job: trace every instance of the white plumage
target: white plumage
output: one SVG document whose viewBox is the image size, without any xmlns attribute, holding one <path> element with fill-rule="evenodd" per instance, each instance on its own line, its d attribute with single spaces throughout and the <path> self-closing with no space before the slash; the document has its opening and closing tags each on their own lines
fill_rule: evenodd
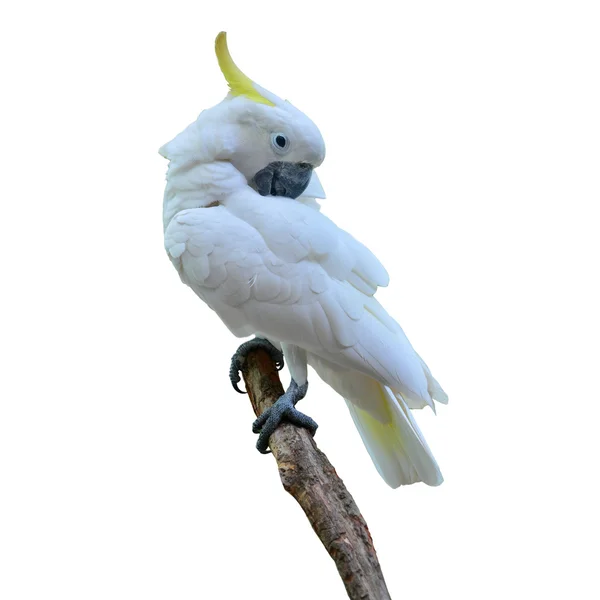
<svg viewBox="0 0 600 600">
<path fill-rule="evenodd" d="M 306 363 L 310 364 L 323 380 L 345 398 L 357 428 L 381 476 L 393 487 L 420 481 L 434 486 L 442 482 L 441 473 L 409 410 L 433 405 L 433 400 L 447 403 L 447 397 L 400 328 L 373 296 L 378 287 L 388 285 L 388 275 L 379 261 L 368 249 L 322 214 L 316 201 L 306 196 L 295 199 L 281 196 L 261 195 L 252 186 L 253 175 L 273 161 L 303 162 L 317 167 L 324 159 L 324 144 L 316 126 L 292 105 L 255 86 L 274 106 L 243 96 L 229 95 L 221 104 L 202 113 L 200 118 L 160 151 L 170 161 L 164 205 L 165 247 L 183 282 L 190 286 L 219 316 L 235 336 L 243 337 L 260 334 L 282 349 L 295 380 L 306 376 Z M 273 132 L 283 132 L 291 145 L 284 159 L 271 143 Z M 313 179 L 311 187 L 318 190 L 318 181 Z"/>
</svg>

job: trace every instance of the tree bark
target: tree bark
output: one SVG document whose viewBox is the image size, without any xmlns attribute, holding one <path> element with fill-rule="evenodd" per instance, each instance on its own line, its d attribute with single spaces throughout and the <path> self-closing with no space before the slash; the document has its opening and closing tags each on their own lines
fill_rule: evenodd
<svg viewBox="0 0 600 600">
<path fill-rule="evenodd" d="M 313 438 L 307 430 L 286 423 L 281 425 L 271 436 L 269 444 L 277 463 L 281 480 L 286 491 L 292 495 L 303 509 L 314 530 L 335 563 L 349 598 L 353 600 L 389 600 L 390 598 L 367 525 L 353 499 L 324 453 L 317 448 Z M 274 363 L 265 351 L 259 349 L 249 353 L 241 371 L 254 411 L 258 416 L 274 403 L 284 392 Z"/>
</svg>

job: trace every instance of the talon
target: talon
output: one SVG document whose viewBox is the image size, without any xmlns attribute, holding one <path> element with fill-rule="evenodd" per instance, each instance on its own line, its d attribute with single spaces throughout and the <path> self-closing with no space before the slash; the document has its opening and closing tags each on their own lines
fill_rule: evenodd
<svg viewBox="0 0 600 600">
<path fill-rule="evenodd" d="M 256 419 L 252 426 L 253 433 L 258 433 L 259 437 L 256 444 L 256 448 L 263 454 L 269 453 L 268 447 L 270 437 L 275 430 L 279 427 L 282 422 L 288 422 L 299 427 L 306 428 L 314 436 L 318 427 L 317 423 L 313 419 L 297 410 L 294 405 L 305 396 L 308 385 L 307 383 L 299 387 L 293 379 L 288 390 L 269 408 Z"/>
<path fill-rule="evenodd" d="M 247 390 L 243 390 L 238 387 L 237 382 L 232 381 L 232 385 L 233 387 L 238 393 L 243 394 L 247 394 Z"/>
<path fill-rule="evenodd" d="M 245 390 L 241 390 L 237 384 L 242 380 L 239 374 L 240 370 L 239 363 L 238 359 L 236 355 L 233 356 L 229 374 L 230 381 L 233 387 L 238 393 L 242 394 L 246 394 L 248 392 Z"/>
<path fill-rule="evenodd" d="M 243 362 L 249 352 L 257 348 L 262 348 L 270 355 L 273 360 L 278 371 L 284 367 L 284 362 L 283 353 L 267 340 L 262 338 L 255 338 L 240 345 L 236 352 L 233 356 L 231 360 L 229 376 L 232 386 L 239 394 L 246 394 L 248 390 L 241 390 L 237 384 L 241 381 L 240 373 Z"/>
</svg>

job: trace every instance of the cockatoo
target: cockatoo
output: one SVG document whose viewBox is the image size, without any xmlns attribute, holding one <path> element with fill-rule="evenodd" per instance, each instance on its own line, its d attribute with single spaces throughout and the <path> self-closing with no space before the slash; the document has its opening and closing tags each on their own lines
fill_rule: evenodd
<svg viewBox="0 0 600 600">
<path fill-rule="evenodd" d="M 220 318 L 235 336 L 256 338 L 241 345 L 231 362 L 230 379 L 238 391 L 240 358 L 257 345 L 265 348 L 280 366 L 287 362 L 292 383 L 276 403 L 253 423 L 253 431 L 259 434 L 257 448 L 266 454 L 270 436 L 283 420 L 316 432 L 317 424 L 294 407 L 307 394 L 308 365 L 345 400 L 355 424 L 380 475 L 392 487 L 419 482 L 438 486 L 444 478 L 410 410 L 447 402 L 447 396 L 397 323 L 373 297 L 378 287 L 388 285 L 388 273 L 371 251 L 321 213 L 317 200 L 325 197 L 315 170 L 325 158 L 325 144 L 317 126 L 297 108 L 253 82 L 232 61 L 224 31 L 216 37 L 215 47 L 219 66 L 230 88 L 227 97 L 219 104 L 201 113 L 198 119 L 158 151 L 169 161 L 163 211 L 166 250 L 181 278 Z"/>
</svg>

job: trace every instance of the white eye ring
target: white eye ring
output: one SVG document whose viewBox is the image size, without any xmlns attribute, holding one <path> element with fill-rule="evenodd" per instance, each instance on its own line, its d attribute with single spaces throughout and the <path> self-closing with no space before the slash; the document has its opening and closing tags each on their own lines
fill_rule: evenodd
<svg viewBox="0 0 600 600">
<path fill-rule="evenodd" d="M 282 155 L 287 154 L 290 149 L 290 142 L 288 136 L 280 132 L 276 132 L 271 134 L 271 144 L 275 152 Z"/>
</svg>

